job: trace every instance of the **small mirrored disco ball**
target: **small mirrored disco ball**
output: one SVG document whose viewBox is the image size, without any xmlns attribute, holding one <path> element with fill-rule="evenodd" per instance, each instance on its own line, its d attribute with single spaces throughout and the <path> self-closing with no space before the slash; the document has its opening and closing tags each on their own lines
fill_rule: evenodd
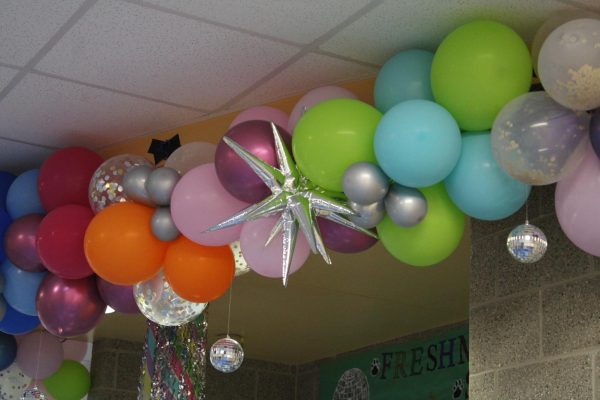
<svg viewBox="0 0 600 400">
<path fill-rule="evenodd" d="M 509 252 L 513 258 L 522 263 L 533 263 L 539 261 L 544 255 L 547 249 L 547 240 L 545 234 L 537 227 L 528 223 L 518 226 L 511 231 L 507 239 L 507 247 Z"/>
<path fill-rule="evenodd" d="M 244 352 L 242 346 L 236 340 L 226 337 L 216 341 L 212 346 L 210 352 L 210 360 L 213 367 L 219 371 L 225 373 L 230 373 L 236 371 L 241 365 L 244 359 Z"/>
<path fill-rule="evenodd" d="M 47 398 L 45 394 L 39 389 L 37 385 L 34 385 L 32 388 L 25 390 L 20 399 L 23 400 L 46 400 Z"/>
</svg>

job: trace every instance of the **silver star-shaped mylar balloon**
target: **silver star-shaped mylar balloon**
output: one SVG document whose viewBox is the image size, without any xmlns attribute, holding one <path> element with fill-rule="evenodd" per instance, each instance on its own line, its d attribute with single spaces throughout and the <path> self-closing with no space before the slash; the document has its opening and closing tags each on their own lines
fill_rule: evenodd
<svg viewBox="0 0 600 400">
<path fill-rule="evenodd" d="M 279 168 L 274 167 L 255 156 L 226 135 L 223 140 L 230 147 L 244 160 L 269 188 L 272 194 L 261 202 L 250 206 L 208 229 L 209 232 L 227 228 L 244 222 L 274 215 L 281 214 L 279 219 L 273 228 L 265 245 L 269 244 L 278 233 L 283 232 L 283 248 L 282 265 L 283 285 L 287 286 L 289 272 L 299 227 L 304 235 L 313 253 L 318 253 L 322 256 L 326 263 L 331 264 L 331 260 L 326 251 L 317 223 L 317 217 L 322 217 L 376 238 L 374 233 L 355 224 L 343 216 L 354 215 L 354 211 L 341 200 L 336 200 L 334 193 L 325 190 L 315 185 L 302 175 L 293 160 L 279 133 L 275 124 L 271 123 Z"/>
</svg>

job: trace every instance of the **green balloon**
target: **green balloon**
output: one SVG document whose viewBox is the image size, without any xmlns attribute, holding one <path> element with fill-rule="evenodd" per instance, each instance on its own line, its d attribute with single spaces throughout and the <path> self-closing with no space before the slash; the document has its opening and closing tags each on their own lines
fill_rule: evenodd
<svg viewBox="0 0 600 400">
<path fill-rule="evenodd" d="M 56 400 L 79 400 L 87 394 L 91 385 L 91 379 L 88 371 L 81 363 L 71 360 L 64 360 L 58 371 L 43 381 L 48 393 Z"/>
<path fill-rule="evenodd" d="M 527 46 L 517 33 L 505 25 L 492 21 L 476 21 L 464 25 L 450 33 L 443 41 L 434 56 L 431 74 L 431 85 L 436 102 L 443 106 L 454 116 L 463 131 L 478 131 L 491 129 L 495 118 L 503 106 L 511 100 L 528 91 L 531 85 L 532 73 L 531 57 Z"/>
<path fill-rule="evenodd" d="M 433 265 L 442 261 L 453 253 L 460 243 L 463 236 L 465 223 L 465 216 L 453 203 L 447 193 L 443 183 L 421 189 L 428 203 L 428 211 L 426 216 L 419 224 L 408 228 L 397 225 L 387 215 L 377 227 L 379 237 L 384 246 L 395 258 L 409 265 L 421 267 Z"/>
<path fill-rule="evenodd" d="M 292 142 L 293 152 L 297 165 L 303 174 L 314 183 L 326 189 L 338 192 L 342 191 L 342 180 L 345 170 L 354 163 L 364 161 L 376 163 L 373 140 L 376 128 L 382 116 L 378 110 L 363 102 L 352 99 L 335 99 L 320 103 L 308 110 L 299 121 L 295 128 Z"/>
</svg>

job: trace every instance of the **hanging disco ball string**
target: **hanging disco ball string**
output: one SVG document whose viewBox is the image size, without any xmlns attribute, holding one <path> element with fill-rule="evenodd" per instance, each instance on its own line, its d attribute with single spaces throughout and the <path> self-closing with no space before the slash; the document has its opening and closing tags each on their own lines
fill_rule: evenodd
<svg viewBox="0 0 600 400">
<path fill-rule="evenodd" d="M 230 319 L 231 313 L 232 287 L 230 287 L 229 296 L 226 337 L 219 339 L 211 346 L 210 353 L 210 361 L 213 367 L 217 370 L 224 373 L 232 373 L 239 369 L 243 362 L 244 358 L 244 351 L 240 343 L 230 337 Z"/>
<path fill-rule="evenodd" d="M 529 223 L 528 206 L 528 202 L 525 202 L 525 223 L 514 228 L 509 234 L 507 240 L 507 248 L 512 257 L 521 263 L 528 264 L 539 261 L 544 255 L 547 249 L 547 239 L 543 231 L 539 228 Z"/>
</svg>

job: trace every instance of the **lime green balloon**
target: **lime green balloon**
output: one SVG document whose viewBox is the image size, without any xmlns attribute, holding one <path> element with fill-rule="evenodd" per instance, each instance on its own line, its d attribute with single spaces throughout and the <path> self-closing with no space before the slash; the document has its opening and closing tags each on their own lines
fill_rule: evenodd
<svg viewBox="0 0 600 400">
<path fill-rule="evenodd" d="M 308 110 L 299 121 L 294 130 L 292 144 L 295 160 L 302 173 L 314 183 L 326 189 L 338 192 L 342 192 L 342 180 L 345 170 L 354 163 L 364 161 L 376 163 L 373 141 L 376 127 L 380 120 L 382 115 L 377 109 L 363 102 L 352 99 L 335 99 L 320 103 Z"/>
<path fill-rule="evenodd" d="M 531 85 L 532 73 L 531 57 L 526 44 L 511 28 L 493 21 L 476 21 L 464 25 L 449 34 L 442 42 L 434 56 L 431 74 L 431 85 L 436 102 L 443 106 L 454 116 L 462 130 L 469 131 L 489 130 L 501 108 L 511 100 L 528 91 Z"/>
<path fill-rule="evenodd" d="M 87 394 L 91 385 L 91 379 L 88 371 L 81 363 L 71 360 L 64 360 L 58 371 L 43 381 L 48 393 L 56 400 L 79 400 Z"/>
<path fill-rule="evenodd" d="M 442 261 L 453 253 L 460 243 L 463 237 L 465 222 L 465 216 L 453 203 L 447 193 L 443 183 L 421 189 L 428 203 L 428 211 L 426 216 L 419 224 L 408 228 L 397 225 L 387 216 L 377 227 L 379 237 L 385 248 L 397 259 L 407 264 L 420 267 L 433 265 Z"/>
</svg>

